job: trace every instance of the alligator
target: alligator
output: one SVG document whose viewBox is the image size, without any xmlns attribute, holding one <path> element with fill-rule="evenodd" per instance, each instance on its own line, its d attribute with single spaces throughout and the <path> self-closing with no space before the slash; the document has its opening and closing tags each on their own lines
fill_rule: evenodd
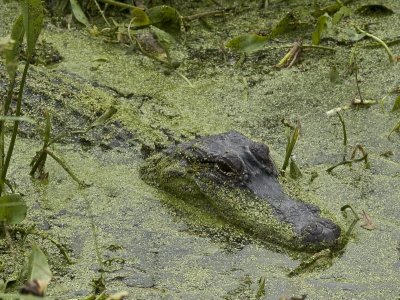
<svg viewBox="0 0 400 300">
<path fill-rule="evenodd" d="M 332 249 L 338 245 L 341 238 L 341 228 L 332 220 L 321 216 L 320 209 L 315 205 L 298 200 L 294 197 L 288 195 L 282 187 L 278 179 L 278 172 L 270 155 L 269 147 L 264 144 L 253 141 L 236 131 L 230 131 L 225 133 L 203 137 L 184 143 L 172 146 L 150 157 L 141 169 L 142 178 L 147 182 L 182 198 L 186 201 L 203 207 L 214 212 L 229 223 L 240 227 L 269 243 L 276 244 L 289 248 L 309 252 L 316 251 L 327 248 Z"/>
</svg>

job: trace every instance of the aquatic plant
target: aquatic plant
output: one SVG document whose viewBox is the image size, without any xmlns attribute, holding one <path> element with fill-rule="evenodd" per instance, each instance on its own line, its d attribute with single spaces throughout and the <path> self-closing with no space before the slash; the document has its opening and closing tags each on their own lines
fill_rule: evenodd
<svg viewBox="0 0 400 300">
<path fill-rule="evenodd" d="M 291 157 L 294 147 L 299 137 L 300 133 L 300 126 L 298 123 L 293 129 L 289 129 L 288 133 L 287 134 L 287 139 L 286 152 L 284 161 L 283 165 L 281 169 L 281 174 L 284 175 L 289 164 L 289 161 Z M 297 170 L 294 170 L 291 172 L 294 174 L 298 174 Z M 291 164 L 292 168 L 296 166 L 297 169 L 298 169 L 294 162 Z"/>
<path fill-rule="evenodd" d="M 14 193 L 12 188 L 7 179 L 7 173 L 11 162 L 20 122 L 25 120 L 25 118 L 21 118 L 22 102 L 23 93 L 30 64 L 30 60 L 34 54 L 35 46 L 42 28 L 43 22 L 43 8 L 40 0 L 25 0 L 20 2 L 21 14 L 15 21 L 11 34 L 12 44 L 4 53 L 6 68 L 9 78 L 9 84 L 6 98 L 1 107 L 0 136 L 0 191 L 1 201 L 0 212 L 1 220 L 6 223 L 13 224 L 21 222 L 24 219 L 20 217 L 16 219 L 12 216 L 26 214 L 26 207 L 21 195 Z M 24 37 L 26 37 L 26 54 L 27 58 L 19 85 L 15 113 L 11 116 L 11 104 L 16 83 L 18 63 L 18 58 L 22 42 Z M 6 146 L 5 139 L 5 122 L 10 120 L 13 124 L 12 134 L 7 148 Z M 7 185 L 11 193 L 7 193 L 6 187 Z"/>
<path fill-rule="evenodd" d="M 51 137 L 51 124 L 50 115 L 47 111 L 45 114 L 45 124 L 43 134 L 43 144 L 42 148 L 38 151 L 34 157 L 31 162 L 31 168 L 30 175 L 33 176 L 38 173 L 38 179 L 43 179 L 47 178 L 47 174 L 44 170 L 45 163 L 48 155 L 52 158 L 69 174 L 71 178 L 75 181 L 81 186 L 85 187 L 89 185 L 81 180 L 76 175 L 62 158 L 52 150 L 49 149 L 49 147 L 58 142 L 64 138 L 68 136 L 85 134 L 96 127 L 104 124 L 118 111 L 113 107 L 111 107 L 91 124 L 85 129 L 69 132 L 65 132 L 61 133 L 54 137 Z"/>
</svg>

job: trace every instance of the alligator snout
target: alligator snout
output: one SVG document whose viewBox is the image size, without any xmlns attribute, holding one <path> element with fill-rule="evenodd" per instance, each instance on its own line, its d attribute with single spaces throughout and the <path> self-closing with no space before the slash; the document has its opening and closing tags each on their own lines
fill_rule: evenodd
<svg viewBox="0 0 400 300">
<path fill-rule="evenodd" d="M 320 218 L 321 219 L 315 219 L 311 221 L 305 226 L 301 230 L 300 236 L 302 237 L 302 242 L 306 244 L 317 245 L 321 245 L 326 247 L 330 247 L 334 246 L 337 242 L 341 232 L 340 227 L 328 219 L 324 219 Z"/>
<path fill-rule="evenodd" d="M 142 178 L 180 196 L 183 196 L 193 203 L 199 196 L 207 201 L 198 201 L 211 206 L 212 210 L 228 221 L 243 227 L 261 238 L 269 240 L 292 248 L 312 251 L 335 246 L 341 234 L 340 227 L 331 220 L 323 217 L 318 207 L 290 196 L 283 190 L 278 179 L 278 172 L 270 155 L 269 148 L 264 144 L 255 142 L 235 131 L 199 138 L 189 142 L 176 145 L 150 159 L 146 167 L 142 169 Z"/>
</svg>

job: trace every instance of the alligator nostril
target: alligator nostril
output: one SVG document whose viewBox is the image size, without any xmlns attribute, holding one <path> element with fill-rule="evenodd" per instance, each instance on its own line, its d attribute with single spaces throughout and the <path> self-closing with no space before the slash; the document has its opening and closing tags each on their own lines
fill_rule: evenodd
<svg viewBox="0 0 400 300">
<path fill-rule="evenodd" d="M 303 227 L 303 233 L 307 234 L 308 235 L 314 236 L 316 237 L 320 235 L 324 230 L 323 226 L 317 222 L 316 222 L 308 224 L 304 229 Z"/>
<path fill-rule="evenodd" d="M 308 224 L 301 229 L 301 235 L 304 242 L 317 245 L 318 244 L 323 244 L 326 246 L 331 246 L 336 243 L 340 235 L 340 227 L 330 221 L 326 219 L 320 219 Z"/>
</svg>

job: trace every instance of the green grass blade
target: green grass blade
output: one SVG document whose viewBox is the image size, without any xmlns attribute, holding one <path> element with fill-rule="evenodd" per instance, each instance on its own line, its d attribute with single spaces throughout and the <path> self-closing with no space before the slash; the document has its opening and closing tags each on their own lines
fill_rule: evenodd
<svg viewBox="0 0 400 300">
<path fill-rule="evenodd" d="M 77 0 L 70 0 L 71 8 L 73 15 L 77 21 L 89 28 L 91 27 L 90 23 L 83 11 L 80 5 Z"/>
<path fill-rule="evenodd" d="M 43 16 L 44 18 L 42 2 L 41 0 L 23 0 L 19 2 L 21 7 L 23 17 L 23 21 L 26 34 L 27 46 L 26 54 L 29 61 L 33 55 L 36 43 L 38 39 L 40 33 L 43 26 Z"/>
<path fill-rule="evenodd" d="M 11 38 L 14 42 L 12 48 L 5 52 L 6 68 L 11 82 L 15 79 L 16 72 L 18 65 L 18 58 L 20 49 L 23 39 L 25 32 L 23 22 L 23 17 L 21 14 L 16 20 L 13 26 L 11 34 Z"/>
</svg>

